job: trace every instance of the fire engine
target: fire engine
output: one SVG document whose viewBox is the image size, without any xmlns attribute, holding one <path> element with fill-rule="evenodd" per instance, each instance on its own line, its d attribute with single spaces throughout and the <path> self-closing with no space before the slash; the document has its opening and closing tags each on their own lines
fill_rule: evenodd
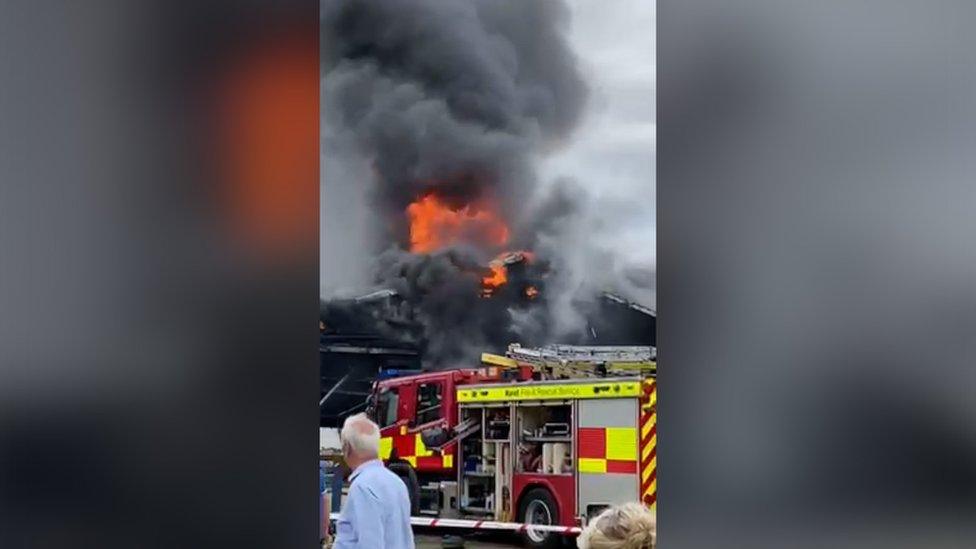
<svg viewBox="0 0 976 549">
<path fill-rule="evenodd" d="M 611 504 L 638 500 L 653 508 L 656 502 L 656 365 L 653 347 L 604 347 L 552 346 L 534 349 L 511 345 L 505 355 L 483 355 L 481 368 L 444 370 L 376 381 L 368 410 L 381 429 L 381 456 L 408 486 L 414 515 L 559 526 L 580 526 Z M 528 529 L 524 534 L 527 544 L 534 547 L 551 547 L 561 543 L 555 533 Z"/>
</svg>

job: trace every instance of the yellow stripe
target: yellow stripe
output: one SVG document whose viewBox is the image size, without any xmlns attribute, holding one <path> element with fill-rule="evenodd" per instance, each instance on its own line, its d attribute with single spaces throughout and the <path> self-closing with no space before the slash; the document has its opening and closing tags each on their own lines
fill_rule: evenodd
<svg viewBox="0 0 976 549">
<path fill-rule="evenodd" d="M 649 420 L 642 426 L 641 431 L 641 438 L 646 437 L 654 426 L 656 422 L 656 418 L 655 415 L 652 415 L 650 420 Z"/>
<path fill-rule="evenodd" d="M 407 431 L 407 427 L 404 425 L 402 425 L 400 429 L 400 435 L 406 435 Z"/>
<path fill-rule="evenodd" d="M 580 458 L 579 461 L 579 472 L 584 473 L 606 473 L 606 459 Z"/>
<path fill-rule="evenodd" d="M 379 454 L 380 458 L 385 460 L 389 458 L 392 451 L 393 442 L 392 437 L 384 437 L 380 439 L 380 449 Z"/>
<path fill-rule="evenodd" d="M 612 382 L 554 385 L 511 385 L 496 387 L 466 388 L 457 390 L 457 402 L 483 402 L 537 400 L 592 399 L 635 397 L 640 396 L 640 381 L 618 381 Z"/>
<path fill-rule="evenodd" d="M 636 429 L 631 427 L 623 428 L 609 427 L 605 429 L 606 437 L 606 459 L 619 460 L 636 461 L 637 457 L 637 440 Z"/>
<path fill-rule="evenodd" d="M 641 461 L 645 460 L 650 454 L 653 448 L 653 443 L 648 443 L 642 450 L 641 457 Z"/>
<path fill-rule="evenodd" d="M 516 367 L 517 363 L 515 360 L 504 356 L 487 353 L 482 353 L 481 358 L 482 363 L 506 367 Z"/>
<path fill-rule="evenodd" d="M 405 461 L 406 461 L 412 465 L 410 466 L 416 467 L 416 457 L 414 456 L 406 456 L 401 458 Z"/>
<path fill-rule="evenodd" d="M 453 466 L 453 454 L 447 453 L 442 455 L 442 468 L 449 468 Z"/>
<path fill-rule="evenodd" d="M 656 361 L 644 361 L 642 362 L 610 362 L 606 364 L 608 370 L 623 370 L 644 371 L 648 371 L 652 372 L 656 371 Z"/>
<path fill-rule="evenodd" d="M 646 481 L 650 477 L 651 473 L 656 470 L 656 456 L 651 462 L 642 472 L 642 476 L 641 478 L 642 482 Z"/>
</svg>

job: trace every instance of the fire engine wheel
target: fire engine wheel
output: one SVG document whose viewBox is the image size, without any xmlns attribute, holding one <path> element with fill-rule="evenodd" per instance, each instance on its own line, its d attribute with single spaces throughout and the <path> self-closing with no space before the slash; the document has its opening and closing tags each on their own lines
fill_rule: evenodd
<svg viewBox="0 0 976 549">
<path fill-rule="evenodd" d="M 520 504 L 518 517 L 520 522 L 526 524 L 549 525 L 559 524 L 559 512 L 555 500 L 549 491 L 544 488 L 533 488 L 523 497 Z M 530 528 L 523 535 L 524 540 L 529 547 L 540 549 L 552 549 L 560 547 L 562 539 L 557 533 L 535 531 Z"/>
<path fill-rule="evenodd" d="M 411 465 L 406 462 L 401 461 L 399 462 L 392 462 L 388 464 L 388 469 L 402 479 L 406 486 L 409 496 L 412 516 L 419 516 L 419 484 L 416 473 Z"/>
</svg>

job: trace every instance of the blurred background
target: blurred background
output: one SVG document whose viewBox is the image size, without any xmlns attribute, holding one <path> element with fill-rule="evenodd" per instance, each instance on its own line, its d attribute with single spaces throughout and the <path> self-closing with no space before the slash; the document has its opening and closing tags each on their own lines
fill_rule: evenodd
<svg viewBox="0 0 976 549">
<path fill-rule="evenodd" d="M 291 136 L 314 135 L 319 122 L 316 69 L 307 67 L 308 54 L 317 50 L 319 2 L 201 2 L 183 6 L 159 2 L 29 2 L 5 1 L 0 24 L 0 535 L 2 547 L 311 546 L 318 542 L 315 429 L 318 268 L 317 143 L 307 148 Z M 659 514 L 661 547 L 969 547 L 974 537 L 973 303 L 972 176 L 974 49 L 968 26 L 975 9 L 965 2 L 740 2 L 728 5 L 684 0 L 657 3 L 657 310 L 660 314 Z M 284 191 L 266 194 L 268 180 Z"/>
<path fill-rule="evenodd" d="M 663 547 L 962 547 L 972 545 L 976 496 L 976 371 L 972 368 L 976 258 L 973 252 L 973 155 L 968 151 L 976 131 L 972 34 L 962 30 L 976 13 L 964 2 L 677 2 L 661 1 L 658 14 L 658 265 L 660 376 L 660 537 Z"/>
<path fill-rule="evenodd" d="M 189 4 L 165 2 L 4 2 L 0 19 L 0 326 L 0 547 L 312 546 L 318 542 L 315 426 L 318 208 L 318 3 L 206 1 Z"/>
</svg>

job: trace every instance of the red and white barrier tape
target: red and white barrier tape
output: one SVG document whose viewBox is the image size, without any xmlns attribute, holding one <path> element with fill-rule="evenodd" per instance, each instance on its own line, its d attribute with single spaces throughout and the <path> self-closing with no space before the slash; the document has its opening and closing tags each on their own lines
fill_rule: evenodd
<svg viewBox="0 0 976 549">
<path fill-rule="evenodd" d="M 411 517 L 412 526 L 433 527 L 445 527 L 469 529 L 502 530 L 510 531 L 525 532 L 530 529 L 537 532 L 554 532 L 562 534 L 577 534 L 581 532 L 581 527 L 573 527 L 553 525 L 534 525 L 530 524 L 481 520 L 415 517 Z M 339 518 L 339 513 L 333 513 L 329 517 L 334 520 Z"/>
</svg>

